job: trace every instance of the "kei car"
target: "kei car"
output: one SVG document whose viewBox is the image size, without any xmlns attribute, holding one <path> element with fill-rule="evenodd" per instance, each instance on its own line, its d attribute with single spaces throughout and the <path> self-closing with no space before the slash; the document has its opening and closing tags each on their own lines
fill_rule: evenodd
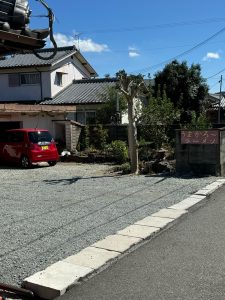
<svg viewBox="0 0 225 300">
<path fill-rule="evenodd" d="M 0 133 L 0 159 L 4 162 L 12 162 L 19 163 L 22 168 L 28 168 L 37 163 L 42 162 L 47 162 L 51 166 L 57 165 L 56 164 L 59 159 L 59 157 L 56 145 L 51 135 L 48 130 L 42 129 L 28 129 L 24 128 L 22 129 L 14 129 L 8 130 L 3 133 Z"/>
</svg>

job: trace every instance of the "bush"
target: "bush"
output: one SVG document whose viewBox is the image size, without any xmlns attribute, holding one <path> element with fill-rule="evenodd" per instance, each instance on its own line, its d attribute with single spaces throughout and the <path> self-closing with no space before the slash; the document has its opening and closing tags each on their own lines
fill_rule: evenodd
<svg viewBox="0 0 225 300">
<path fill-rule="evenodd" d="M 117 167 L 115 171 L 123 172 L 121 173 L 123 174 L 130 174 L 131 172 L 131 166 L 129 162 L 127 162 L 121 165 L 122 166 Z"/>
<path fill-rule="evenodd" d="M 84 150 L 88 149 L 90 145 L 89 134 L 89 126 L 85 126 L 82 130 L 81 134 L 80 143 L 80 150 Z"/>
<path fill-rule="evenodd" d="M 125 142 L 120 140 L 116 140 L 111 143 L 112 151 L 113 155 L 116 157 L 117 162 L 122 164 L 123 163 L 127 162 L 128 158 L 128 150 L 127 146 Z"/>
<path fill-rule="evenodd" d="M 93 127 L 92 128 L 90 134 L 90 142 L 93 147 L 100 150 L 104 150 L 106 146 L 108 137 L 108 130 L 103 128 L 103 126 L 99 124 Z"/>
</svg>

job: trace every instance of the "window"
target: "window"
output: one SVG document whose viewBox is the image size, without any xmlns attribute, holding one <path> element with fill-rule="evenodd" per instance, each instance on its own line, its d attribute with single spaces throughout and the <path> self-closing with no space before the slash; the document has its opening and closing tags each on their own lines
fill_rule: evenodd
<svg viewBox="0 0 225 300">
<path fill-rule="evenodd" d="M 29 141 L 36 144 L 36 143 L 40 143 L 44 142 L 47 143 L 51 143 L 52 139 L 52 138 L 51 134 L 47 131 L 38 131 L 33 132 L 30 132 L 28 133 Z"/>
<path fill-rule="evenodd" d="M 11 132 L 9 133 L 8 134 L 8 142 L 20 143 L 24 141 L 24 133 L 22 132 Z"/>
<path fill-rule="evenodd" d="M 80 123 L 83 124 L 94 124 L 96 120 L 96 112 L 94 111 L 77 111 L 75 114 L 75 120 Z"/>
<path fill-rule="evenodd" d="M 86 112 L 86 124 L 94 124 L 96 120 L 96 113 L 93 111 L 89 111 L 91 112 Z"/>
<path fill-rule="evenodd" d="M 55 83 L 57 86 L 62 86 L 63 84 L 63 73 L 59 72 L 56 72 Z"/>
<path fill-rule="evenodd" d="M 14 74 L 8 74 L 8 83 L 9 87 L 16 87 L 20 85 L 20 78 L 18 73 Z"/>
<path fill-rule="evenodd" d="M 76 112 L 75 115 L 75 120 L 80 123 L 82 124 L 86 124 L 85 119 L 85 112 Z"/>
<path fill-rule="evenodd" d="M 31 85 L 40 84 L 40 74 L 38 73 L 21 73 L 20 76 L 20 81 L 21 85 Z"/>
</svg>

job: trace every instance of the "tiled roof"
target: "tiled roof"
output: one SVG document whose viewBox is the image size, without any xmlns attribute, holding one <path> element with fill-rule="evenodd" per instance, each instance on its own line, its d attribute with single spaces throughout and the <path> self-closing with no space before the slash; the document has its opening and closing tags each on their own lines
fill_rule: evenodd
<svg viewBox="0 0 225 300">
<path fill-rule="evenodd" d="M 38 58 L 32 53 L 17 54 L 13 56 L 9 57 L 5 59 L 0 59 L 0 69 L 22 68 L 29 67 L 38 67 L 51 66 L 68 57 L 75 55 L 80 62 L 85 66 L 92 76 L 97 76 L 96 72 L 95 71 L 86 60 L 81 53 L 77 50 L 75 46 L 70 46 L 68 47 L 59 47 L 58 49 L 55 57 L 51 59 L 47 60 L 42 60 Z M 53 52 L 52 48 L 45 48 L 37 51 L 41 56 L 46 57 L 50 56 Z"/>
<path fill-rule="evenodd" d="M 57 95 L 54 99 L 48 100 L 46 100 L 40 104 L 83 104 L 100 103 L 104 102 L 104 101 L 101 96 L 101 95 L 105 95 L 107 93 L 107 89 L 116 85 L 116 79 L 114 78 L 105 78 L 101 79 L 78 80 L 76 80 L 76 81 L 63 91 Z"/>
<path fill-rule="evenodd" d="M 218 93 L 214 93 L 216 94 L 209 94 L 209 99 L 211 103 L 213 108 L 218 108 L 219 106 L 220 94 Z M 225 108 L 225 98 L 223 94 L 222 92 L 222 94 L 220 106 L 223 108 Z"/>
</svg>

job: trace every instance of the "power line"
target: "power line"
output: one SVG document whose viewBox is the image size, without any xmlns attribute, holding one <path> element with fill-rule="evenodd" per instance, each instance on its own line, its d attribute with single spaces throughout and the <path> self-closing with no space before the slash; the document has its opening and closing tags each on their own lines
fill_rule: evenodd
<svg viewBox="0 0 225 300">
<path fill-rule="evenodd" d="M 216 37 L 221 34 L 225 31 L 225 27 L 223 28 L 208 38 L 189 49 L 171 58 L 161 62 L 152 66 L 147 67 L 131 73 L 144 73 L 150 70 L 150 69 L 154 69 L 160 66 L 168 63 L 181 57 L 190 53 L 200 47 L 204 45 Z"/>
<path fill-rule="evenodd" d="M 140 52 L 146 52 L 156 50 L 165 50 L 170 49 L 181 48 L 189 46 L 193 46 L 193 44 L 186 44 L 184 45 L 180 45 L 164 47 L 160 47 L 144 49 L 140 49 Z M 116 49 L 110 49 L 115 53 L 126 53 L 130 50 L 128 49 L 129 50 Z M 212 44 L 225 43 L 225 41 L 218 41 L 216 42 L 212 42 L 208 44 Z"/>
<path fill-rule="evenodd" d="M 206 77 L 207 80 L 216 76 L 225 71 L 225 68 L 223 69 L 218 72 L 207 78 Z"/>
<path fill-rule="evenodd" d="M 140 26 L 121 28 L 114 28 L 102 29 L 98 29 L 91 31 L 84 31 L 80 30 L 79 32 L 82 34 L 91 34 L 114 33 L 129 32 L 146 30 L 151 29 L 156 29 L 171 28 L 185 26 L 207 24 L 218 22 L 224 22 L 225 18 L 219 17 L 220 18 L 216 17 L 217 18 L 211 18 L 199 20 L 186 21 L 169 23 L 151 25 L 147 26 Z"/>
<path fill-rule="evenodd" d="M 212 85 L 210 86 L 210 90 L 214 87 L 219 84 L 219 81 L 217 81 Z"/>
</svg>

